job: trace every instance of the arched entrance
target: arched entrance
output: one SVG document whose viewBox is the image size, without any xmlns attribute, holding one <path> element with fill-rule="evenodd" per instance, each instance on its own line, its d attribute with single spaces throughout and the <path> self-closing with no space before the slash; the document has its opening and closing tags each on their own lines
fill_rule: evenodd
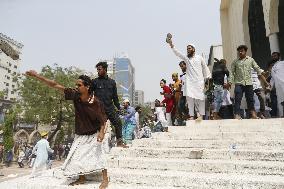
<svg viewBox="0 0 284 189">
<path fill-rule="evenodd" d="M 28 143 L 29 139 L 29 136 L 28 132 L 23 129 L 19 130 L 19 131 L 15 133 L 14 137 L 14 141 L 20 143 Z"/>
<path fill-rule="evenodd" d="M 41 139 L 41 138 L 40 134 L 38 130 L 34 130 L 30 135 L 29 137 L 29 141 L 27 141 L 31 144 L 36 144 L 37 141 Z"/>
<path fill-rule="evenodd" d="M 270 60 L 271 59 L 270 50 L 270 46 L 269 39 L 266 35 L 266 31 L 264 18 L 262 1 L 256 0 L 249 0 L 249 9 L 248 20 L 250 37 L 252 56 L 258 64 L 262 69 L 266 69 L 267 68 L 267 64 Z"/>
</svg>

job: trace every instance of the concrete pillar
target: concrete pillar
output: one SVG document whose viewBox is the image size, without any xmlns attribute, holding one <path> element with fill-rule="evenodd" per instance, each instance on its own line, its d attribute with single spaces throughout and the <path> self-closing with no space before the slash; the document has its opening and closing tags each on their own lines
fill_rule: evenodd
<svg viewBox="0 0 284 189">
<path fill-rule="evenodd" d="M 276 52 L 280 52 L 280 50 L 279 41 L 277 33 L 272 33 L 274 34 L 270 34 L 269 37 L 270 47 L 271 53 Z"/>
</svg>

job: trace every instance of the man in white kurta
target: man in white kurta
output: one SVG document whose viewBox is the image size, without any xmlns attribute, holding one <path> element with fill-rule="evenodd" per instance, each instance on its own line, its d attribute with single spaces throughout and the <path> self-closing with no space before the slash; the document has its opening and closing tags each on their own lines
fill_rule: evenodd
<svg viewBox="0 0 284 189">
<path fill-rule="evenodd" d="M 187 69 L 186 70 L 184 96 L 186 96 L 189 110 L 189 115 L 190 119 L 193 119 L 194 115 L 194 107 L 197 114 L 197 119 L 202 119 L 202 118 L 205 114 L 205 96 L 204 91 L 205 83 L 205 79 L 210 78 L 211 74 L 208 67 L 207 66 L 204 59 L 200 55 L 196 55 L 195 52 L 195 45 L 191 44 L 190 43 L 187 47 L 187 56 L 186 56 L 182 54 L 177 50 L 175 48 L 171 40 L 172 39 L 167 39 L 167 41 L 170 45 L 175 55 L 182 59 L 186 64 Z"/>
<path fill-rule="evenodd" d="M 284 116 L 283 113 L 284 93 L 284 61 L 277 61 L 272 68 L 271 73 L 272 78 L 271 81 L 271 85 L 272 87 L 275 86 L 277 98 L 278 106 L 279 117 L 283 117 Z"/>
<path fill-rule="evenodd" d="M 35 162 L 34 163 L 32 172 L 31 177 L 33 177 L 37 176 L 40 170 L 42 171 L 46 169 L 47 169 L 48 152 L 53 153 L 53 150 L 50 148 L 49 143 L 47 140 L 48 133 L 47 132 L 43 132 L 42 134 L 41 132 L 41 140 L 38 141 L 35 146 L 32 152 L 36 154 Z"/>
</svg>

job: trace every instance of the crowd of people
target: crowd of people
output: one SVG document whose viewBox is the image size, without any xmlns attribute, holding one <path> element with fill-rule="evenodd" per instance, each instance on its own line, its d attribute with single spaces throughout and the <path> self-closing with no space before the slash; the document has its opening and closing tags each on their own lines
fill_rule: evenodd
<svg viewBox="0 0 284 189">
<path fill-rule="evenodd" d="M 100 62 L 96 65 L 98 77 L 94 80 L 85 75 L 80 75 L 75 83 L 76 88 L 68 88 L 31 70 L 26 72 L 26 76 L 39 80 L 44 84 L 61 92 L 66 100 L 72 100 L 75 108 L 75 135 L 72 146 L 55 145 L 52 150 L 47 139 L 48 133 L 41 133 L 41 138 L 34 147 L 19 148 L 18 161 L 19 167 L 23 167 L 25 159 L 33 165 L 32 177 L 36 177 L 39 169 L 47 166 L 47 162 L 51 163 L 57 156 L 60 161 L 62 157 L 66 158 L 61 168 L 66 179 L 76 177 L 76 181 L 70 183 L 70 185 L 82 184 L 86 182 L 86 175 L 98 171 L 102 171 L 102 182 L 99 188 L 103 189 L 107 188 L 109 181 L 106 164 L 109 147 L 109 136 L 107 120 L 112 124 L 117 147 L 128 148 L 132 140 L 151 136 L 151 132 L 167 132 L 170 125 L 184 125 L 186 120 L 220 119 L 233 118 L 239 119 L 246 118 L 254 118 L 283 117 L 284 85 L 284 62 L 280 61 L 280 53 L 272 52 L 272 61 L 268 63 L 268 68 L 265 72 L 257 64 L 254 59 L 246 55 L 247 49 L 246 45 L 241 45 L 237 48 L 238 58 L 231 63 L 231 67 L 227 68 L 227 63 L 225 59 L 216 60 L 211 73 L 203 57 L 195 53 L 196 46 L 190 43 L 187 47 L 187 55 L 183 55 L 174 46 L 171 34 L 168 34 L 166 40 L 175 55 L 181 59 L 179 63 L 182 74 L 172 73 L 172 83 L 168 84 L 164 78 L 160 82 L 162 100 L 155 99 L 155 106 L 152 110 L 154 117 L 150 116 L 142 123 L 140 116 L 142 110 L 141 106 L 132 107 L 128 99 L 124 99 L 121 107 L 117 93 L 116 82 L 107 76 L 107 62 Z M 234 95 L 229 93 L 234 86 Z M 247 103 L 243 103 L 243 92 Z M 149 125 L 153 122 L 154 126 L 150 129 Z"/>
<path fill-rule="evenodd" d="M 165 119 L 162 115 L 160 121 L 164 127 L 175 125 L 184 125 L 186 120 L 195 120 L 199 121 L 205 119 L 232 119 L 230 118 L 241 119 L 247 118 L 258 119 L 283 117 L 284 93 L 284 62 L 280 61 L 280 52 L 272 52 L 271 61 L 268 62 L 266 70 L 261 69 L 252 57 L 247 56 L 247 45 L 241 45 L 237 48 L 238 58 L 232 62 L 230 67 L 227 67 L 227 63 L 225 59 L 218 60 L 216 58 L 211 72 L 202 56 L 196 54 L 196 46 L 192 44 L 187 45 L 187 56 L 180 53 L 175 47 L 172 40 L 172 35 L 168 33 L 166 41 L 169 45 L 175 55 L 181 59 L 179 63 L 181 73 L 178 78 L 178 73 L 172 73 L 172 83 L 168 84 L 165 79 L 161 79 L 160 86 L 162 89 L 163 100 L 159 103 L 157 98 L 155 105 L 157 107 L 164 107 L 164 109 L 158 111 L 164 111 Z M 245 98 L 243 98 L 243 93 L 245 93 Z"/>
<path fill-rule="evenodd" d="M 36 150 L 35 145 L 29 144 L 25 142 L 16 142 L 13 149 L 7 151 L 7 152 L 4 157 L 4 145 L 0 143 L 0 163 L 5 163 L 6 167 L 10 167 L 12 162 L 16 160 L 19 167 L 20 168 L 28 167 L 31 168 L 33 167 L 36 156 Z M 53 150 L 53 152 L 48 153 L 48 167 L 51 168 L 53 160 L 57 160 L 61 161 L 61 160 L 66 158 L 70 150 L 71 145 L 70 143 L 68 144 L 58 144 L 54 145 Z"/>
</svg>

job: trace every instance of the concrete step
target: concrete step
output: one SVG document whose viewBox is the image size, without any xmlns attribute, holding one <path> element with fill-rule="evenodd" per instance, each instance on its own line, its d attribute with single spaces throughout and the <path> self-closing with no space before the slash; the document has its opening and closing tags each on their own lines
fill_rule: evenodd
<svg viewBox="0 0 284 189">
<path fill-rule="evenodd" d="M 255 139 L 262 140 L 282 140 L 284 135 L 284 129 L 283 131 L 273 132 L 200 132 L 196 133 L 192 132 L 188 132 L 188 133 L 184 131 L 179 133 L 161 132 L 157 132 L 152 134 L 152 138 L 155 139 L 160 139 L 181 140 L 192 140 L 207 139 L 211 139 L 218 140 L 222 139 L 243 140 L 257 140 Z"/>
<path fill-rule="evenodd" d="M 237 160 L 241 160 L 264 161 L 284 161 L 284 150 L 262 150 L 256 149 L 252 150 L 248 149 L 240 150 L 242 149 L 212 149 L 190 148 L 155 148 L 135 147 L 131 147 L 133 148 L 125 149 L 117 148 L 113 148 L 110 156 L 115 158 L 120 157 L 120 158 L 125 157 L 136 157 L 159 158 L 173 158 L 196 159 L 214 159 L 231 160 L 229 159 Z"/>
<path fill-rule="evenodd" d="M 219 139 L 221 140 L 208 139 L 188 140 L 158 139 L 154 139 L 142 138 L 144 139 L 139 139 L 133 140 L 131 147 L 139 147 L 158 148 L 162 148 L 160 147 L 167 148 L 214 148 L 212 149 L 221 148 L 230 148 L 232 144 L 235 144 L 238 149 L 255 149 L 257 145 L 258 150 L 259 149 L 273 149 L 284 150 L 284 140 L 258 140 L 257 138 L 254 140 L 238 140 L 240 141 L 229 139 Z"/>
<path fill-rule="evenodd" d="M 66 179 L 61 178 L 57 178 L 53 176 L 52 176 L 46 171 L 43 175 L 43 176 L 31 179 L 29 176 L 24 176 L 0 183 L 0 188 L 3 189 L 98 189 L 100 184 L 100 181 L 94 181 L 90 180 L 85 183 L 85 184 L 73 186 L 69 186 L 68 183 L 72 182 L 72 180 L 66 181 Z M 134 183 L 129 184 L 117 183 L 113 182 L 111 178 L 108 188 L 109 189 L 149 189 L 149 187 L 153 189 L 182 189 L 184 188 L 169 187 L 165 187 L 145 186 Z"/>
<path fill-rule="evenodd" d="M 117 157 L 118 158 L 113 158 L 108 161 L 109 167 L 114 168 L 126 169 L 149 170 L 157 170 L 180 171 L 192 172 L 215 173 L 233 173 L 244 174 L 267 175 L 279 175 L 284 176 L 284 162 L 270 161 L 248 161 L 244 160 L 240 161 L 232 160 L 222 160 L 200 159 L 184 159 L 178 158 L 174 159 L 160 158 L 159 159 L 153 158 L 149 158 L 141 157 L 143 158 L 131 157 L 127 157 L 123 158 Z"/>
<path fill-rule="evenodd" d="M 160 149 L 154 148 L 148 148 L 132 147 L 127 149 L 119 148 L 112 148 L 110 156 L 110 158 L 115 158 L 120 157 L 118 158 L 127 157 L 139 157 L 158 158 L 177 158 L 196 159 L 201 159 L 203 153 L 203 149 L 199 149 L 189 148 L 185 149 L 181 148 L 158 148 Z"/>
<path fill-rule="evenodd" d="M 229 160 L 227 159 L 236 160 L 241 160 L 260 161 L 284 161 L 284 151 L 282 150 L 267 150 L 257 149 L 257 148 L 253 150 L 247 149 L 242 150 L 240 149 L 228 149 L 230 150 L 224 149 L 209 149 L 203 150 L 202 157 L 202 159 L 218 159 Z"/>
<path fill-rule="evenodd" d="M 275 125 L 276 124 L 264 125 L 249 125 L 249 123 L 245 125 L 233 125 L 235 124 L 229 125 L 215 125 L 211 123 L 207 124 L 203 124 L 201 125 L 197 124 L 189 126 L 170 126 L 168 129 L 170 133 L 173 133 L 181 131 L 188 132 L 186 133 L 193 132 L 240 132 L 275 132 L 281 130 L 283 131 L 284 130 L 284 126 L 279 124 Z"/>
<path fill-rule="evenodd" d="M 205 127 L 203 128 L 210 127 L 225 127 L 223 128 L 234 127 L 246 128 L 253 127 L 251 128 L 266 127 L 272 127 L 279 126 L 279 127 L 284 129 L 284 118 L 278 118 L 276 119 L 249 119 L 237 120 L 233 119 L 221 120 L 212 120 L 194 121 L 194 120 L 186 122 L 187 127 Z"/>
<path fill-rule="evenodd" d="M 160 171 L 154 170 L 120 169 L 110 169 L 110 176 L 112 181 L 116 183 L 131 184 L 147 185 L 151 188 L 150 186 L 157 186 L 162 187 L 166 186 L 171 187 L 180 187 L 196 189 L 197 188 L 214 188 L 218 189 L 239 188 L 248 188 L 252 189 L 257 188 L 284 188 L 284 176 L 264 176 L 245 174 L 226 174 L 216 173 L 212 174 L 206 173 L 197 173 L 181 171 Z"/>
</svg>

